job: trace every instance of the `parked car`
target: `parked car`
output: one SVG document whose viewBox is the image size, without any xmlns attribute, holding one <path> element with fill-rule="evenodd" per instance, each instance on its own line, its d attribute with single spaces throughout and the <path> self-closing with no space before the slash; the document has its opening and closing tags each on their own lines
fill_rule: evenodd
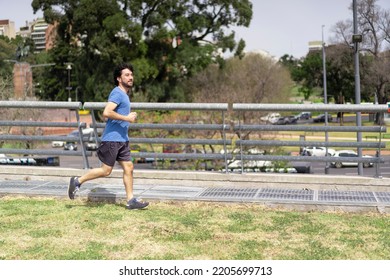
<svg viewBox="0 0 390 280">
<path fill-rule="evenodd" d="M 52 144 L 51 145 L 53 148 L 64 147 L 65 142 L 63 141 L 52 141 Z"/>
<path fill-rule="evenodd" d="M 291 115 L 286 117 L 285 116 L 286 124 L 296 124 L 298 120 L 299 119 L 295 116 Z"/>
<path fill-rule="evenodd" d="M 287 124 L 286 121 L 285 117 L 279 117 L 277 121 L 272 124 L 277 125 L 283 125 Z"/>
<path fill-rule="evenodd" d="M 248 161 L 244 161 L 244 163 L 243 168 L 246 170 L 252 170 L 254 171 L 264 169 L 267 167 L 271 167 L 272 166 L 272 162 L 271 161 L 255 160 L 246 160 Z M 241 169 L 242 161 L 240 160 L 233 160 L 228 163 L 228 170 L 230 171 L 239 170 Z"/>
<path fill-rule="evenodd" d="M 88 150 L 96 150 L 97 146 L 94 135 L 94 132 L 92 128 L 87 128 L 82 130 L 83 136 L 83 137 L 88 139 L 85 143 L 87 151 Z M 77 150 L 77 145 L 78 141 L 70 140 L 65 142 L 64 146 L 64 150 Z M 68 134 L 69 137 L 79 137 L 79 130 L 75 130 Z"/>
<path fill-rule="evenodd" d="M 317 116 L 318 117 L 313 118 L 313 122 L 316 123 L 325 122 L 325 114 L 321 114 Z M 333 119 L 334 118 L 330 115 L 332 114 L 328 114 L 328 122 L 331 122 Z"/>
<path fill-rule="evenodd" d="M 326 156 L 324 155 L 332 156 L 335 152 L 335 150 L 330 148 L 327 149 L 327 155 L 326 152 L 326 147 L 322 147 L 308 146 L 309 147 L 305 147 L 302 152 L 302 155 L 311 156 Z"/>
<path fill-rule="evenodd" d="M 339 150 L 341 151 L 336 151 L 333 156 L 334 158 L 335 156 L 335 162 L 331 162 L 331 166 L 338 168 L 347 167 L 354 167 L 358 166 L 358 162 L 343 162 L 337 161 L 336 157 L 358 157 L 358 155 L 355 151 L 351 150 Z M 374 164 L 373 162 L 364 162 L 363 165 L 364 168 L 372 167 Z M 372 158 L 372 156 L 367 155 L 363 155 L 363 157 Z"/>
<path fill-rule="evenodd" d="M 296 116 L 288 116 L 284 117 L 280 117 L 277 121 L 277 122 L 273 124 L 277 125 L 283 125 L 296 124 L 298 120 Z"/>
<path fill-rule="evenodd" d="M 275 124 L 279 119 L 279 118 L 283 117 L 278 113 L 270 113 L 265 116 L 260 118 L 263 121 L 268 123 Z"/>
<path fill-rule="evenodd" d="M 307 120 L 311 118 L 312 117 L 311 112 L 303 112 L 299 113 L 296 117 L 299 119 L 303 119 Z"/>
</svg>

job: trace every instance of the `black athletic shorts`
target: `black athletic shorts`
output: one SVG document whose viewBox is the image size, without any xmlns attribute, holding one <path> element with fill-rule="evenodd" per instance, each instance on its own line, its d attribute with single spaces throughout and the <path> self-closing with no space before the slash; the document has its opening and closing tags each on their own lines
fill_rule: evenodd
<svg viewBox="0 0 390 280">
<path fill-rule="evenodd" d="M 112 167 L 114 166 L 116 161 L 131 161 L 129 142 L 114 142 L 102 141 L 97 151 L 98 159 L 99 157 L 100 161 L 107 165 Z"/>
</svg>

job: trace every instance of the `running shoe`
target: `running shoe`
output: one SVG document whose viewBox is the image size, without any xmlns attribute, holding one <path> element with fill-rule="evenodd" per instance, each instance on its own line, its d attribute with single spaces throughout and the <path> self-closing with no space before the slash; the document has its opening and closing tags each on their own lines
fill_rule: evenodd
<svg viewBox="0 0 390 280">
<path fill-rule="evenodd" d="M 77 183 L 77 177 L 71 177 L 68 187 L 68 195 L 71 200 L 73 200 L 77 191 L 78 191 L 80 186 Z"/>
<path fill-rule="evenodd" d="M 144 202 L 136 198 L 131 198 L 127 203 L 126 208 L 130 210 L 135 210 L 144 209 L 148 207 L 149 203 L 150 202 Z"/>
</svg>

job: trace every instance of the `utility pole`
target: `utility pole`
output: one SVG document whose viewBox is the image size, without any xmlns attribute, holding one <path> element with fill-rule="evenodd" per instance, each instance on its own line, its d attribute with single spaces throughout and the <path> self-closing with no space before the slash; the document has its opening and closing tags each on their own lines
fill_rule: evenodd
<svg viewBox="0 0 390 280">
<path fill-rule="evenodd" d="M 359 59 L 359 43 L 362 42 L 362 35 L 358 33 L 357 10 L 357 0 L 353 0 L 353 32 L 352 41 L 354 44 L 354 58 L 355 80 L 355 102 L 358 106 L 361 102 L 360 88 Z M 362 126 L 361 116 L 361 112 L 356 112 L 356 124 L 358 128 Z M 358 164 L 358 175 L 363 175 L 363 166 L 360 161 Z M 357 132 L 357 141 L 358 143 L 362 142 L 362 132 Z M 362 157 L 362 148 L 357 148 L 358 153 L 358 157 Z"/>
<path fill-rule="evenodd" d="M 66 68 L 68 72 L 68 85 L 66 89 L 68 90 L 68 101 L 71 102 L 71 91 L 72 87 L 70 85 L 70 75 L 72 68 L 71 63 L 66 63 L 67 67 L 66 65 Z"/>
<path fill-rule="evenodd" d="M 328 103 L 327 92 L 327 83 L 326 64 L 326 55 L 324 37 L 324 26 L 326 25 L 322 25 L 322 52 L 323 72 L 323 82 L 324 100 L 324 104 L 326 104 Z M 329 162 L 326 162 L 325 167 L 325 174 L 329 174 Z M 325 126 L 328 126 L 328 112 L 325 112 Z M 329 139 L 328 132 L 329 131 L 325 131 L 325 141 L 327 144 Z M 325 156 L 328 156 L 328 148 L 326 145 L 325 150 Z"/>
</svg>

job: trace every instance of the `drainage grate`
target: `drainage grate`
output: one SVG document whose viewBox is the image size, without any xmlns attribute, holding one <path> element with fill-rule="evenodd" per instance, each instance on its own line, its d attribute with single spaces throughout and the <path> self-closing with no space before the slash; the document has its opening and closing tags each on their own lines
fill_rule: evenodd
<svg viewBox="0 0 390 280">
<path fill-rule="evenodd" d="M 250 189 L 246 188 L 245 189 L 231 188 L 207 188 L 206 190 L 199 195 L 199 197 L 210 197 L 215 198 L 213 197 L 228 198 L 253 198 L 256 194 L 258 190 L 258 189 L 254 188 Z"/>
<path fill-rule="evenodd" d="M 376 196 L 379 202 L 386 203 L 390 203 L 390 192 L 376 192 Z"/>
<path fill-rule="evenodd" d="M 376 199 L 373 193 L 374 192 L 370 192 L 364 191 L 366 192 L 356 191 L 341 191 L 325 190 L 321 190 L 323 191 L 319 191 L 318 198 L 319 201 L 332 201 L 337 202 L 341 201 L 346 202 L 376 202 Z"/>
<path fill-rule="evenodd" d="M 264 199 L 288 200 L 302 200 L 309 201 L 313 200 L 314 191 L 312 190 L 306 190 L 288 189 L 284 189 L 264 188 L 266 189 L 262 189 L 257 195 L 257 198 Z"/>
</svg>

